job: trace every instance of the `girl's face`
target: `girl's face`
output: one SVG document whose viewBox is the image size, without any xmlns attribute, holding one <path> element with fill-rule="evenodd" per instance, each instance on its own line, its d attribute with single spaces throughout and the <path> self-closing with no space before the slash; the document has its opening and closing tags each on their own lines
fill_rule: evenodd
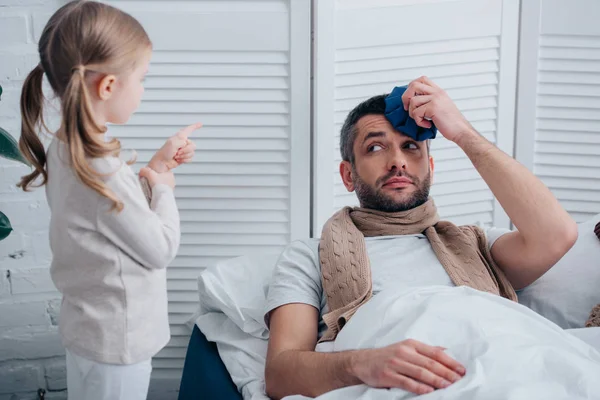
<svg viewBox="0 0 600 400">
<path fill-rule="evenodd" d="M 114 82 L 114 89 L 110 97 L 105 100 L 104 110 L 106 122 L 116 124 L 123 124 L 127 122 L 131 116 L 139 107 L 144 90 L 143 82 L 148 70 L 152 53 L 149 49 L 137 63 L 133 70 L 120 75 Z"/>
</svg>

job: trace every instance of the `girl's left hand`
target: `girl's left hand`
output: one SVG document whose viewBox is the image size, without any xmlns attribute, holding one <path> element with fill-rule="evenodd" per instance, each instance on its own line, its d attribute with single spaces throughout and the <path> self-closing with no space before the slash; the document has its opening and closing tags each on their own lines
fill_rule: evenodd
<svg viewBox="0 0 600 400">
<path fill-rule="evenodd" d="M 152 168 L 146 167 L 140 170 L 139 176 L 142 178 L 146 178 L 150 187 L 153 188 L 157 185 L 164 184 L 168 186 L 172 189 L 176 188 L 175 187 L 175 179 L 174 175 L 172 171 L 161 173 L 156 173 Z"/>
<path fill-rule="evenodd" d="M 193 158 L 196 146 L 191 140 L 187 139 L 193 131 L 199 129 L 202 125 L 200 122 L 186 127 L 170 138 L 166 142 L 156 153 L 152 158 L 148 164 L 148 166 L 158 173 L 163 173 L 175 168 L 184 163 L 190 162 Z"/>
</svg>

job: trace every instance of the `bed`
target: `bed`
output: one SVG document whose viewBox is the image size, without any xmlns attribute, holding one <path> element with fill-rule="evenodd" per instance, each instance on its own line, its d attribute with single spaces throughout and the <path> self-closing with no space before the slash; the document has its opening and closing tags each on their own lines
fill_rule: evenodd
<svg viewBox="0 0 600 400">
<path fill-rule="evenodd" d="M 190 321 L 194 329 L 187 352 L 179 397 L 180 400 L 205 399 L 238 399 L 265 400 L 264 385 L 264 365 L 268 334 L 263 318 L 265 301 L 272 270 L 277 260 L 278 254 L 256 254 L 236 258 L 214 265 L 203 272 L 198 281 L 200 302 L 198 311 Z M 592 307 L 600 301 L 600 242 L 593 233 L 593 227 L 600 219 L 599 215 L 579 225 L 579 237 L 576 244 L 554 268 L 532 285 L 519 293 L 519 302 L 528 308 L 518 306 L 521 312 L 534 311 L 545 318 L 540 324 L 540 329 L 557 329 L 577 338 L 571 344 L 584 353 L 591 346 L 600 354 L 600 328 L 582 328 Z M 590 359 L 593 366 L 596 355 L 594 350 Z M 402 394 L 398 394 L 394 399 L 404 398 Z M 344 393 L 345 397 L 359 394 Z M 361 398 L 372 398 L 362 393 Z"/>
</svg>

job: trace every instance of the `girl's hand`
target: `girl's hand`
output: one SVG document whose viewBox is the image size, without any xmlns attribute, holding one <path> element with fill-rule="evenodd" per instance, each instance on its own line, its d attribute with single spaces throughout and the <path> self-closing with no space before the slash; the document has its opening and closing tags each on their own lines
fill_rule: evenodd
<svg viewBox="0 0 600 400">
<path fill-rule="evenodd" d="M 199 129 L 202 125 L 200 122 L 186 127 L 170 138 L 166 142 L 156 153 L 152 158 L 148 164 L 149 167 L 159 174 L 169 171 L 184 163 L 190 162 L 193 158 L 196 147 L 196 145 L 191 141 L 188 138 L 193 131 Z"/>
<path fill-rule="evenodd" d="M 160 184 L 164 184 L 168 185 L 173 190 L 175 186 L 175 179 L 174 175 L 172 171 L 162 172 L 164 173 L 159 173 L 148 167 L 140 169 L 139 176 L 147 179 L 150 186 L 152 189 L 156 185 Z"/>
</svg>

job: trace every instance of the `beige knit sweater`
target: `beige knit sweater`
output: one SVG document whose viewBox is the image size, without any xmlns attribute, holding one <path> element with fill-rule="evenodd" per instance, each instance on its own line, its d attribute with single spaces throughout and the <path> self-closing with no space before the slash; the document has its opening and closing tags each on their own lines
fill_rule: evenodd
<svg viewBox="0 0 600 400">
<path fill-rule="evenodd" d="M 165 185 L 156 185 L 151 191 L 151 200 L 149 204 L 138 178 L 131 168 L 115 157 L 109 157 L 90 160 L 91 166 L 103 176 L 104 183 L 124 204 L 124 209 L 119 213 L 111 211 L 111 202 L 80 182 L 70 166 L 66 145 L 55 138 L 48 151 L 49 178 L 46 189 L 51 214 L 50 229 L 50 241 L 53 257 L 50 272 L 54 283 L 63 296 L 59 325 L 64 346 L 77 355 L 96 362 L 111 364 L 132 364 L 150 359 L 167 344 L 170 338 L 168 314 L 166 268 L 176 255 L 180 241 L 180 220 L 173 190 Z"/>
</svg>

